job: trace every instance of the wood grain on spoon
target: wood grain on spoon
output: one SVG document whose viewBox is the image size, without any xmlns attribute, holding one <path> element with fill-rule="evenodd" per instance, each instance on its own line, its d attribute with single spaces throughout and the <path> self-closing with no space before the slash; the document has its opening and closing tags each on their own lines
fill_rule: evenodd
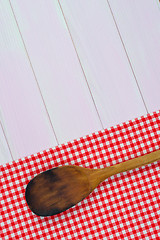
<svg viewBox="0 0 160 240">
<path fill-rule="evenodd" d="M 39 174 L 30 181 L 27 185 L 25 195 L 27 203 L 29 207 L 36 215 L 41 216 L 51 216 L 62 212 L 72 207 L 85 198 L 103 181 L 107 178 L 118 173 L 134 169 L 141 166 L 160 160 L 160 150 L 148 154 L 134 159 L 132 159 L 124 162 L 108 167 L 101 169 L 90 169 L 72 165 L 66 166 L 62 166 L 48 170 Z"/>
</svg>

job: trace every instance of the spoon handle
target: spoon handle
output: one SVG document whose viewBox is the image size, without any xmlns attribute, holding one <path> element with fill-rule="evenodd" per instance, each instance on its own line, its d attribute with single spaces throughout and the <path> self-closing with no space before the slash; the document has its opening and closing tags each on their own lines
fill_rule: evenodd
<svg viewBox="0 0 160 240">
<path fill-rule="evenodd" d="M 160 160 L 160 150 L 157 150 L 157 151 L 147 154 L 143 156 L 138 157 L 124 162 L 102 169 L 101 170 L 101 179 L 102 181 L 106 178 L 116 174 L 119 173 L 130 170 L 146 165 L 154 162 Z"/>
</svg>

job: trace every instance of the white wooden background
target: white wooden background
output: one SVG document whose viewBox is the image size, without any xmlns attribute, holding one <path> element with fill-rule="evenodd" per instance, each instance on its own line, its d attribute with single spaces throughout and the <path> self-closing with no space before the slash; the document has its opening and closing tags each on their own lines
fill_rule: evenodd
<svg viewBox="0 0 160 240">
<path fill-rule="evenodd" d="M 0 164 L 5 163 L 37 152 L 111 126 L 159 109 L 160 93 L 160 8 L 158 0 L 73 0 L 0 0 Z"/>
</svg>

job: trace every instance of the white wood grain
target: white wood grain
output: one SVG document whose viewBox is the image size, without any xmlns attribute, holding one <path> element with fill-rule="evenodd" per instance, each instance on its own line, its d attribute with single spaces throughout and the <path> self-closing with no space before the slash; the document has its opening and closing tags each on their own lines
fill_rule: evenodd
<svg viewBox="0 0 160 240">
<path fill-rule="evenodd" d="M 124 0 L 120 1 L 114 0 L 109 1 L 110 5 L 117 23 L 119 30 L 120 31 L 130 59 L 136 76 L 149 112 L 150 112 L 160 109 L 160 44 L 160 12 L 159 5 L 158 1 L 149 0 L 131 1 Z"/>
<path fill-rule="evenodd" d="M 96 1 L 98 0 L 76 0 L 78 1 L 70 0 L 66 1 L 64 0 L 60 0 L 63 11 L 79 55 L 91 89 L 103 122 L 105 127 L 108 127 L 146 113 L 146 111 L 134 77 L 125 52 L 119 36 L 109 8 L 107 4 L 106 0 Z"/>
<path fill-rule="evenodd" d="M 0 0 L 0 72 L 0 113 L 1 111 L 0 119 L 4 128 L 14 159 L 20 158 L 27 155 L 31 154 L 56 145 L 55 137 L 50 123 L 39 91 L 29 62 L 13 15 L 8 1 Z"/>
<path fill-rule="evenodd" d="M 4 133 L 2 129 L 1 124 L 0 125 L 0 165 L 5 163 L 10 162 L 13 160 L 12 157 L 11 153 L 10 152 L 9 147 L 7 143 L 6 139 L 4 135 Z"/>
<path fill-rule="evenodd" d="M 57 1 L 53 0 L 33 0 L 22 1 L 20 0 L 11 0 L 12 5 L 22 34 L 32 63 L 37 76 L 38 81 L 46 103 L 59 143 L 62 143 L 98 130 L 102 128 L 101 124 L 88 88 L 74 48 L 59 6 Z"/>
</svg>

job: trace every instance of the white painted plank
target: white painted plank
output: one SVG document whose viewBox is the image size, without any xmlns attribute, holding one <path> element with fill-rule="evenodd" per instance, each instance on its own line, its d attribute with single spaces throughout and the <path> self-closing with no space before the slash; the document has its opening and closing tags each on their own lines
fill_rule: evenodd
<svg viewBox="0 0 160 240">
<path fill-rule="evenodd" d="M 149 112 L 155 111 L 160 108 L 160 65 L 160 14 L 160 9 L 158 5 L 158 1 L 149 0 L 131 1 L 124 0 L 120 1 L 114 0 L 110 0 L 110 4 L 121 34 L 134 70 L 145 101 L 147 105 Z"/>
<path fill-rule="evenodd" d="M 0 0 L 0 72 L 0 110 L 1 112 L 0 119 L 4 128 L 14 159 L 29 155 L 42 150 L 57 145 L 55 137 L 50 123 L 39 91 L 30 65 L 15 21 L 8 1 Z"/>
<path fill-rule="evenodd" d="M 5 138 L 4 133 L 2 129 L 1 124 L 0 125 L 0 165 L 4 164 L 8 162 L 11 162 L 13 160 L 10 152 L 9 149 L 8 145 Z"/>
<path fill-rule="evenodd" d="M 74 41 L 90 86 L 103 122 L 105 127 L 111 126 L 116 124 L 146 113 L 146 111 L 134 77 L 125 52 L 119 36 L 109 8 L 107 4 L 106 0 L 96 1 L 98 0 L 76 0 L 78 1 L 70 0 L 60 0 L 61 5 L 71 33 Z"/>
<path fill-rule="evenodd" d="M 89 91 L 75 51 L 58 4 L 56 0 L 33 0 L 22 1 L 20 0 L 12 0 L 11 2 L 20 28 L 31 60 L 42 92 L 53 124 L 56 132 L 57 137 L 60 143 L 62 143 L 98 130 L 102 128 L 94 105 Z"/>
</svg>

